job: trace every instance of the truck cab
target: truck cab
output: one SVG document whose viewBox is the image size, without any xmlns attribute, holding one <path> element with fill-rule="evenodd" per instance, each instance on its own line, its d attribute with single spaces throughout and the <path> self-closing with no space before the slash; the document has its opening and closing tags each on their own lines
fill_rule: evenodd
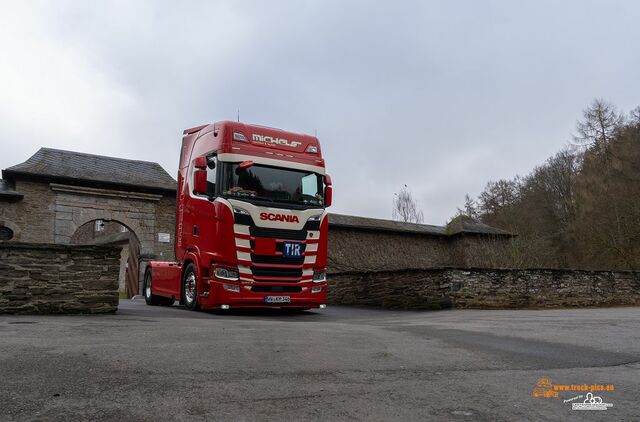
<svg viewBox="0 0 640 422">
<path fill-rule="evenodd" d="M 320 145 L 316 137 L 260 126 L 226 121 L 184 130 L 178 176 L 175 255 L 178 262 L 150 262 L 146 270 L 143 290 L 148 304 L 168 304 L 177 299 L 190 309 L 225 309 L 241 307 L 286 307 L 302 309 L 324 307 L 327 287 L 326 275 L 328 220 L 326 209 L 332 201 L 331 179 L 326 173 Z"/>
</svg>

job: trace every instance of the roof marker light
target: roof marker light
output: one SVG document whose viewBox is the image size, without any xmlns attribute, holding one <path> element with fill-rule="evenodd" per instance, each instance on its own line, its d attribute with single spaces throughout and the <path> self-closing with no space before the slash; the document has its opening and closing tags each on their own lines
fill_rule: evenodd
<svg viewBox="0 0 640 422">
<path fill-rule="evenodd" d="M 233 139 L 237 141 L 245 142 L 249 142 L 248 141 L 244 134 L 243 134 L 239 132 L 234 132 L 233 135 Z"/>
<path fill-rule="evenodd" d="M 318 149 L 317 146 L 313 145 L 309 145 L 306 150 L 307 153 L 312 153 L 316 154 L 318 153 Z"/>
</svg>

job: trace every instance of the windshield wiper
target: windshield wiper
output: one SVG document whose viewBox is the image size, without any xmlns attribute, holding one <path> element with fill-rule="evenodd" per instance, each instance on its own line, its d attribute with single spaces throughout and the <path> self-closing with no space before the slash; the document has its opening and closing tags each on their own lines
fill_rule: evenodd
<svg viewBox="0 0 640 422">
<path fill-rule="evenodd" d="M 275 201 L 271 198 L 262 196 L 232 196 L 235 198 L 246 200 L 257 200 L 262 201 L 273 202 Z"/>
<path fill-rule="evenodd" d="M 288 203 L 295 204 L 302 206 L 314 205 L 317 206 L 321 205 L 321 201 L 313 202 L 307 199 L 307 202 L 288 199 L 277 199 L 276 202 Z"/>
<path fill-rule="evenodd" d="M 262 200 L 271 202 L 275 202 L 274 201 L 272 198 L 261 196 L 253 196 L 252 199 Z"/>
</svg>

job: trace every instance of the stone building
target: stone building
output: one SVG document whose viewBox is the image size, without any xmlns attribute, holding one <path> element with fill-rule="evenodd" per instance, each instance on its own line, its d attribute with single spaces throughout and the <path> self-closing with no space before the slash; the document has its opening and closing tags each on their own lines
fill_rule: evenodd
<svg viewBox="0 0 640 422">
<path fill-rule="evenodd" d="M 3 170 L 0 185 L 0 242 L 17 241 L 32 243 L 50 243 L 61 244 L 84 243 L 96 244 L 112 242 L 127 245 L 128 249 L 123 267 L 129 267 L 129 294 L 136 294 L 138 261 L 153 259 L 172 260 L 174 251 L 175 202 L 176 182 L 158 163 L 122 159 L 47 148 L 42 148 L 25 162 Z M 116 230 L 120 235 L 117 239 L 113 237 Z"/>
</svg>

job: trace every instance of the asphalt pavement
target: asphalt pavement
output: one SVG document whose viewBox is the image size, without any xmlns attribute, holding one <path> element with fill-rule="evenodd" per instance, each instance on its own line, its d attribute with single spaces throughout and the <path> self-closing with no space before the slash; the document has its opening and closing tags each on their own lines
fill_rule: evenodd
<svg viewBox="0 0 640 422">
<path fill-rule="evenodd" d="M 0 316 L 0 421 L 39 421 L 98 420 L 110 421 L 301 420 L 430 420 L 445 421 L 640 420 L 640 308 L 503 311 L 462 310 L 422 312 L 336 307 L 295 314 L 276 310 L 230 311 L 214 313 L 192 312 L 180 307 L 148 307 L 141 301 L 122 301 L 117 315 L 73 316 Z M 534 397 L 535 388 L 540 393 L 551 390 L 536 385 L 544 376 L 556 385 L 612 385 L 614 390 L 593 392 L 609 405 L 605 410 L 572 410 L 572 403 L 584 403 L 586 391 L 558 391 L 558 397 Z"/>
</svg>

